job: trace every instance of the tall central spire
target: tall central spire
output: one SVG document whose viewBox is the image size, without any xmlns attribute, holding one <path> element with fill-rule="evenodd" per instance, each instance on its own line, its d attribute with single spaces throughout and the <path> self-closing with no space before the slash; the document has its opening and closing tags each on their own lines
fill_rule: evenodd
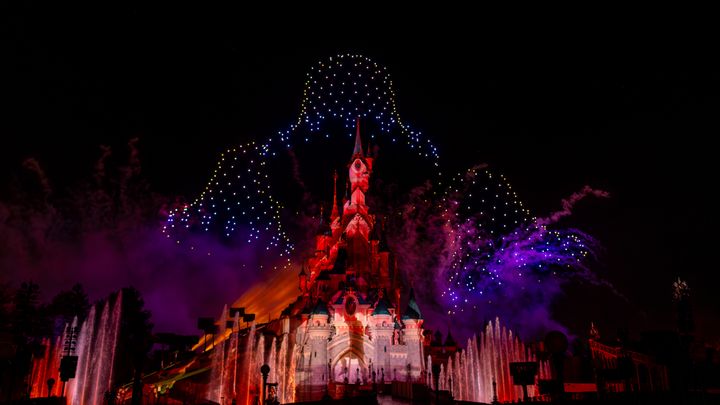
<svg viewBox="0 0 720 405">
<path fill-rule="evenodd" d="M 355 144 L 353 152 L 353 159 L 356 157 L 364 157 L 364 155 L 361 141 L 360 128 L 360 117 L 357 117 L 356 122 L 356 133 Z"/>
</svg>

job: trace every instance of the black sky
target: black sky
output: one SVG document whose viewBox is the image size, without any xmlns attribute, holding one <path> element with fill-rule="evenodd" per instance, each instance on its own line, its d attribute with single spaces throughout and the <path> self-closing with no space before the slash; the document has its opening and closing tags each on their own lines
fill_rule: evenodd
<svg viewBox="0 0 720 405">
<path fill-rule="evenodd" d="M 234 143 L 266 136 L 292 122 L 298 111 L 305 72 L 314 61 L 345 51 L 362 53 L 387 66 L 393 76 L 401 116 L 436 142 L 442 154 L 461 166 L 484 161 L 505 174 L 523 200 L 540 216 L 559 207 L 559 200 L 587 184 L 611 192 L 611 200 L 583 202 L 567 225 L 577 226 L 598 238 L 606 249 L 597 270 L 630 299 L 627 303 L 598 288 L 574 287 L 557 304 L 559 317 L 576 329 L 584 329 L 584 319 L 594 318 L 607 327 L 630 326 L 635 330 L 671 327 L 671 283 L 678 275 L 689 281 L 700 327 L 704 333 L 720 336 L 717 324 L 720 302 L 714 293 L 720 280 L 715 256 L 718 242 L 715 194 L 720 72 L 712 57 L 715 50 L 705 35 L 650 29 L 619 35 L 609 27 L 589 33 L 545 27 L 522 30 L 510 26 L 476 28 L 446 20 L 442 26 L 407 19 L 404 23 L 366 19 L 326 26 L 310 20 L 295 22 L 290 32 L 281 33 L 284 23 L 272 20 L 258 28 L 247 27 L 253 15 L 219 10 L 184 10 L 181 18 L 162 9 L 148 10 L 131 6 L 121 9 L 86 10 L 50 9 L 24 4 L 24 9 L 4 11 L 0 85 L 2 145 L 0 149 L 0 195 L 7 196 L 10 181 L 28 156 L 37 157 L 56 186 L 72 183 L 89 172 L 102 143 L 119 147 L 139 135 L 144 174 L 157 192 L 193 196 L 203 185 L 219 151 Z"/>
</svg>

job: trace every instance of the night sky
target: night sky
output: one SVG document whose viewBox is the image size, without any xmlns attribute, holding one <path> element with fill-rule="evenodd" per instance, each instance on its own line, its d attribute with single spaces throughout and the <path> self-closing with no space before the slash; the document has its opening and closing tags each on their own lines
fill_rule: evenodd
<svg viewBox="0 0 720 405">
<path fill-rule="evenodd" d="M 689 281 L 699 334 L 720 337 L 716 249 L 718 244 L 715 193 L 717 113 L 720 102 L 720 72 L 699 37 L 648 32 L 611 40 L 600 31 L 587 36 L 571 32 L 517 32 L 506 26 L 501 29 L 427 30 L 412 22 L 395 34 L 377 32 L 366 18 L 328 36 L 318 25 L 304 32 L 300 22 L 290 36 L 270 35 L 282 25 L 279 21 L 256 31 L 245 27 L 251 17 L 216 10 L 197 14 L 187 9 L 180 19 L 155 9 L 94 10 L 93 18 L 76 11 L 29 8 L 2 13 L 0 96 L 3 105 L 0 122 L 0 201 L 10 199 L 23 178 L 23 161 L 30 156 L 40 162 L 54 189 L 73 185 L 91 172 L 102 144 L 122 150 L 131 138 L 138 137 L 142 173 L 153 191 L 166 196 L 194 197 L 203 187 L 220 151 L 236 143 L 267 137 L 296 119 L 306 71 L 316 60 L 346 51 L 364 54 L 387 66 L 394 80 L 400 114 L 435 142 L 450 168 L 457 169 L 484 162 L 505 175 L 528 206 L 537 216 L 559 209 L 560 200 L 586 185 L 609 191 L 611 199 L 583 201 L 563 224 L 580 228 L 598 239 L 604 250 L 593 270 L 614 285 L 627 301 L 598 286 L 568 286 L 553 306 L 555 317 L 576 333 L 584 333 L 593 319 L 607 336 L 623 326 L 635 331 L 673 327 L 671 284 L 679 276 Z M 94 299 L 110 291 L 90 291 Z"/>
</svg>

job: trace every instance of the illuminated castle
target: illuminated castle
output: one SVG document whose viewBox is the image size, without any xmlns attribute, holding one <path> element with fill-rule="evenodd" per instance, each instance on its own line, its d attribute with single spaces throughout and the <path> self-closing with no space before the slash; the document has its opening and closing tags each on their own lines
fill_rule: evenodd
<svg viewBox="0 0 720 405">
<path fill-rule="evenodd" d="M 500 401 L 516 401 L 523 393 L 511 383 L 508 362 L 534 361 L 536 356 L 497 320 L 484 326 L 484 332 L 468 341 L 468 348 L 461 351 L 450 335 L 444 342 L 423 330 L 423 319 L 411 288 L 407 290 L 386 239 L 384 223 L 366 203 L 376 157 L 363 151 L 359 117 L 369 119 L 371 127 L 379 129 L 377 142 L 387 155 L 430 159 L 427 168 L 438 168 L 438 154 L 433 144 L 402 123 L 396 107 L 392 82 L 385 68 L 361 55 L 339 55 L 310 68 L 298 122 L 265 141 L 232 147 L 223 154 L 207 188 L 194 203 L 171 211 L 163 231 L 179 245 L 198 250 L 191 237 L 192 232 L 216 232 L 226 241 L 235 237 L 279 253 L 289 265 L 292 245 L 280 222 L 282 201 L 271 195 L 271 184 L 291 195 L 278 178 L 284 173 L 283 164 L 269 165 L 281 149 L 290 148 L 298 157 L 309 146 L 294 141 L 304 138 L 307 144 L 321 129 L 327 139 L 338 126 L 351 130 L 355 119 L 355 143 L 346 168 L 335 171 L 331 209 L 321 213 L 312 250 L 303 257 L 299 278 L 299 295 L 295 289 L 295 274 L 278 268 L 268 281 L 251 287 L 213 323 L 212 319 L 194 350 L 203 352 L 192 364 L 178 366 L 177 373 L 202 381 L 175 384 L 182 376 L 150 383 L 160 392 L 171 389 L 187 394 L 184 400 L 191 402 L 205 399 L 224 405 L 230 397 L 238 403 L 250 405 L 265 388 L 259 370 L 267 364 L 268 395 L 283 403 L 316 400 L 328 395 L 337 398 L 377 389 L 409 398 L 418 386 L 448 391 L 454 398 L 490 402 L 496 394 Z M 504 249 L 471 249 L 451 259 L 449 277 L 441 279 L 429 268 L 417 266 L 413 271 L 439 283 L 437 301 L 450 314 L 475 309 L 483 290 L 475 293 L 476 285 L 462 281 L 484 264 L 480 288 L 499 286 L 508 266 L 522 273 L 551 259 L 552 263 L 576 263 L 575 246 L 583 244 L 581 239 L 568 244 L 558 234 L 547 234 L 554 245 L 546 244 L 544 228 L 524 228 L 513 236 L 516 257 L 506 263 Z M 514 196 L 507 184 L 496 185 L 490 172 L 480 173 L 471 170 L 463 186 L 443 200 L 461 203 L 463 212 L 471 213 L 473 232 L 462 237 L 495 242 L 492 228 L 488 235 L 474 216 L 493 209 L 490 216 L 501 234 L 526 222 L 527 211 L 516 201 L 503 201 Z M 469 226 L 453 214 L 439 236 L 466 245 L 454 233 Z M 424 176 L 416 172 L 400 174 L 400 179 Z M 405 241 L 415 250 L 424 248 L 414 240 Z M 453 203 L 450 212 L 457 214 L 461 205 Z M 468 259 L 479 261 L 465 266 Z"/>
<path fill-rule="evenodd" d="M 316 236 L 315 251 L 299 275 L 299 285 L 302 295 L 297 302 L 286 309 L 288 315 L 299 313 L 294 335 L 298 353 L 295 381 L 297 400 L 308 400 L 322 397 L 329 390 L 328 386 L 337 383 L 364 384 L 396 381 L 413 381 L 421 378 L 423 370 L 423 320 L 411 289 L 406 309 L 400 312 L 400 292 L 399 275 L 388 247 L 379 221 L 365 203 L 374 159 L 363 152 L 358 120 L 355 145 L 348 167 L 348 183 L 341 211 L 337 193 L 337 172 L 334 176 L 333 208 L 328 222 L 323 217 Z"/>
</svg>

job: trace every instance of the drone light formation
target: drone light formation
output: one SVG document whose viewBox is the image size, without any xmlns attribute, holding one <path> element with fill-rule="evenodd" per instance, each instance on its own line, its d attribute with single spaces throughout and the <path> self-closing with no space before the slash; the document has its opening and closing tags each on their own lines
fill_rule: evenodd
<svg viewBox="0 0 720 405">
<path fill-rule="evenodd" d="M 484 165 L 477 166 L 449 179 L 443 179 L 439 152 L 431 140 L 402 120 L 398 111 L 392 79 L 386 69 L 366 56 L 345 54 L 319 61 L 308 71 L 299 114 L 293 124 L 260 142 L 251 142 L 229 148 L 222 154 L 205 188 L 192 203 L 179 206 L 170 212 L 162 231 L 177 244 L 195 249 L 191 234 L 211 233 L 225 241 L 254 244 L 281 259 L 280 267 L 290 267 L 295 243 L 283 223 L 284 202 L 274 197 L 273 176 L 283 176 L 271 170 L 271 161 L 287 156 L 281 152 L 303 143 L 320 143 L 337 136 L 353 137 L 356 120 L 360 118 L 369 124 L 368 138 L 378 144 L 388 143 L 405 145 L 407 154 L 428 162 L 435 169 L 431 193 L 420 193 L 422 198 L 413 198 L 411 193 L 401 211 L 415 213 L 401 217 L 405 224 L 394 227 L 403 237 L 393 239 L 399 254 L 417 251 L 418 238 L 408 236 L 408 227 L 421 226 L 437 240 L 437 257 L 421 266 L 405 264 L 402 270 L 410 280 L 418 276 L 408 273 L 419 272 L 436 280 L 432 293 L 446 313 L 451 314 L 473 310 L 510 290 L 528 291 L 546 282 L 556 283 L 576 277 L 593 279 L 587 263 L 595 254 L 596 243 L 592 237 L 576 229 L 564 229 L 556 225 L 558 221 L 571 213 L 573 205 L 588 195 L 607 197 L 607 193 L 587 187 L 562 202 L 562 210 L 543 218 L 534 218 L 503 175 L 495 174 Z M 387 228 L 393 231 L 392 220 Z"/>
</svg>

